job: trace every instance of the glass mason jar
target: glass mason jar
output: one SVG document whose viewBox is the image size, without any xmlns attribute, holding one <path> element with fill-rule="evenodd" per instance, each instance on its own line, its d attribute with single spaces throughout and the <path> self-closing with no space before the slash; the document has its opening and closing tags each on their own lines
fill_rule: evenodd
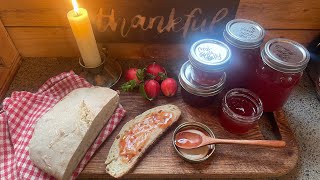
<svg viewBox="0 0 320 180">
<path fill-rule="evenodd" d="M 224 73 L 217 83 L 215 85 L 211 86 L 204 86 L 199 84 L 192 79 L 191 76 L 192 67 L 189 61 L 188 61 L 183 64 L 183 65 L 180 70 L 179 77 L 179 82 L 181 86 L 181 91 L 182 99 L 188 104 L 195 107 L 204 107 L 209 105 L 213 103 L 219 93 L 223 90 L 226 80 L 226 73 Z"/>
<path fill-rule="evenodd" d="M 246 87 L 250 75 L 253 70 L 254 64 L 258 62 L 260 57 L 260 47 L 263 42 L 265 35 L 265 31 L 263 27 L 256 22 L 244 19 L 235 19 L 228 22 L 225 29 L 223 33 L 224 38 L 227 44 L 230 48 L 232 52 L 232 56 L 229 68 L 227 70 L 228 79 L 227 82 L 228 86 L 232 88 L 237 87 Z"/>
<path fill-rule="evenodd" d="M 257 65 L 256 63 L 255 70 L 251 73 L 252 78 L 249 82 L 249 89 L 255 92 L 262 100 L 265 112 L 270 112 L 275 111 L 281 109 L 286 102 L 293 89 L 299 82 L 310 58 L 309 51 L 300 44 L 294 41 L 288 39 L 279 38 L 270 40 L 266 43 L 264 48 L 261 52 L 261 59 Z"/>
<path fill-rule="evenodd" d="M 191 79 L 201 85 L 210 86 L 214 85 L 220 82 L 220 80 L 224 74 L 224 70 L 228 67 L 230 60 L 231 56 L 231 52 L 228 46 L 224 43 L 220 41 L 213 39 L 203 39 L 194 43 L 191 47 L 189 55 L 189 59 L 191 66 L 192 64 L 191 71 Z"/>
<path fill-rule="evenodd" d="M 263 106 L 261 101 L 258 96 L 254 93 L 246 89 L 240 88 L 235 88 L 227 92 L 222 101 L 222 106 L 220 113 L 220 123 L 223 128 L 228 131 L 235 134 L 241 134 L 245 133 L 254 127 L 257 123 L 263 113 Z"/>
</svg>

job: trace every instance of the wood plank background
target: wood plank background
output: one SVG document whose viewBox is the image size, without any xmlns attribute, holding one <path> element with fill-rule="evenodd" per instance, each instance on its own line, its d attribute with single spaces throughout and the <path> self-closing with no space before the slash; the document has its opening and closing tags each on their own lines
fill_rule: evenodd
<svg viewBox="0 0 320 180">
<path fill-rule="evenodd" d="M 33 0 L 24 1 L 18 0 L 12 0 L 8 1 L 0 1 L 0 16 L 4 25 L 21 55 L 25 57 L 57 57 L 61 56 L 65 57 L 78 56 L 78 51 L 65 14 L 72 8 L 71 0 L 63 0 L 59 1 L 51 0 L 41 0 L 43 1 Z M 241 0 L 237 14 L 237 18 L 247 18 L 258 22 L 264 26 L 267 30 L 267 34 L 268 38 L 281 37 L 286 37 L 297 41 L 303 44 L 309 43 L 313 37 L 320 33 L 320 1 L 308 0 L 280 0 L 271 0 L 267 1 L 263 0 Z M 99 7 L 103 4 L 109 3 L 109 0 L 95 0 L 93 4 L 91 1 L 79 0 L 79 4 L 85 7 L 90 11 Z M 125 43 L 123 44 L 111 44 L 107 45 L 112 49 L 116 49 L 112 47 L 129 47 L 133 51 L 145 45 L 142 44 L 131 44 Z M 117 6 L 126 6 L 121 0 L 121 4 L 117 4 Z M 123 54 L 119 54 L 119 56 L 125 56 L 133 52 Z"/>
<path fill-rule="evenodd" d="M 0 19 L 0 102 L 2 101 L 1 100 L 4 96 L 10 85 L 19 67 L 21 62 L 21 58 L 18 51 L 11 40 L 6 30 L 3 25 L 2 21 Z"/>
</svg>

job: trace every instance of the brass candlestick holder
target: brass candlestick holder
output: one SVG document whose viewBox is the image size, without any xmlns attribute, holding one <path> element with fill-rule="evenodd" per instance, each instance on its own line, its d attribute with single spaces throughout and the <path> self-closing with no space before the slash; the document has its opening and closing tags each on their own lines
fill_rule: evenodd
<svg viewBox="0 0 320 180">
<path fill-rule="evenodd" d="M 79 59 L 79 63 L 82 68 L 82 70 L 80 74 L 80 76 L 84 77 L 87 81 L 96 86 L 111 87 L 116 84 L 119 80 L 122 74 L 122 70 L 121 66 L 116 60 L 116 59 L 108 55 L 108 52 L 106 52 L 100 51 L 101 60 L 101 64 L 96 67 L 86 67 L 81 56 Z"/>
</svg>

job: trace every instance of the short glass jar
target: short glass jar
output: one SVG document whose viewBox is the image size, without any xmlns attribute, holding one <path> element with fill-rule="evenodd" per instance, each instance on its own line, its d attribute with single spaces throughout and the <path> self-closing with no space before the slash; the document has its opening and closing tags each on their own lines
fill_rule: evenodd
<svg viewBox="0 0 320 180">
<path fill-rule="evenodd" d="M 261 59 L 257 65 L 256 63 L 255 69 L 252 73 L 252 78 L 249 82 L 249 89 L 256 93 L 262 100 L 265 112 L 270 112 L 280 110 L 286 102 L 293 89 L 299 82 L 310 58 L 309 51 L 300 44 L 294 41 L 288 39 L 278 38 L 270 40 L 266 43 L 264 48 L 261 52 Z"/>
<path fill-rule="evenodd" d="M 265 35 L 265 31 L 263 27 L 256 22 L 244 19 L 235 19 L 228 22 L 225 29 L 223 33 L 224 38 L 227 44 L 230 48 L 232 52 L 232 56 L 230 64 L 227 71 L 228 78 L 227 83 L 229 88 L 240 87 L 246 87 L 249 78 L 253 70 L 254 64 L 258 62 L 260 57 L 260 46 L 262 45 Z"/>
<path fill-rule="evenodd" d="M 228 67 L 230 60 L 231 56 L 231 52 L 228 46 L 224 43 L 220 41 L 213 39 L 203 39 L 194 43 L 191 47 L 189 55 L 189 61 L 192 66 L 191 71 L 191 78 L 196 82 L 201 85 L 210 86 L 217 84 L 220 80 L 224 74 L 224 70 Z"/>
<path fill-rule="evenodd" d="M 183 64 L 183 65 L 180 70 L 179 77 L 179 82 L 181 86 L 181 91 L 182 99 L 188 104 L 195 107 L 204 107 L 209 105 L 213 103 L 215 99 L 217 94 L 218 94 L 223 90 L 226 80 L 226 73 L 224 73 L 217 83 L 215 85 L 211 86 L 204 86 L 199 84 L 193 80 L 192 81 L 191 75 L 192 67 L 189 61 L 188 61 Z"/>
<path fill-rule="evenodd" d="M 242 88 L 235 88 L 227 92 L 222 101 L 220 116 L 220 123 L 224 129 L 232 133 L 237 134 L 241 134 L 245 133 L 254 127 L 257 123 L 263 113 L 263 106 L 261 101 L 257 95 L 249 90 Z"/>
</svg>

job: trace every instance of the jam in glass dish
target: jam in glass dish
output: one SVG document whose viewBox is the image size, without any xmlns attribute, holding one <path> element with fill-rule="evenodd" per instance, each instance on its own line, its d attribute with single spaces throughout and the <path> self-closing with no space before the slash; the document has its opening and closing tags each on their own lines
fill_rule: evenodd
<svg viewBox="0 0 320 180">
<path fill-rule="evenodd" d="M 260 55 L 260 47 L 263 42 L 265 35 L 265 31 L 262 26 L 255 22 L 249 20 L 243 19 L 235 19 L 228 22 L 225 29 L 223 33 L 224 38 L 227 44 L 231 48 L 232 54 L 230 65 L 227 70 L 228 79 L 227 81 L 228 87 L 232 88 L 237 87 L 246 87 L 249 78 L 253 69 L 254 65 L 259 61 Z"/>
<path fill-rule="evenodd" d="M 191 76 L 192 80 L 201 85 L 207 86 L 211 86 L 219 83 L 224 74 L 225 69 L 228 67 L 230 60 L 231 56 L 231 52 L 229 47 L 224 43 L 220 41 L 213 39 L 203 39 L 194 43 L 191 47 L 189 55 L 189 59 L 191 66 Z"/>
<path fill-rule="evenodd" d="M 251 129 L 257 124 L 257 120 L 259 120 L 263 112 L 263 108 L 262 103 L 258 96 L 254 93 L 249 90 L 242 88 L 235 88 L 227 92 L 223 99 L 220 114 L 220 123 L 223 128 L 228 131 L 235 134 L 241 134 L 245 133 Z"/>
<path fill-rule="evenodd" d="M 307 65 L 309 61 L 310 57 L 309 52 L 300 44 L 294 41 L 288 39 L 278 38 L 277 39 L 273 39 L 267 42 L 264 48 L 261 52 L 261 60 L 256 64 L 255 69 L 252 73 L 252 75 L 248 88 L 257 94 L 261 98 L 264 108 L 264 112 L 270 112 L 280 110 L 286 102 L 293 89 L 299 82 L 302 76 L 303 72 Z"/>
<path fill-rule="evenodd" d="M 204 86 L 199 84 L 192 79 L 191 76 L 192 67 L 189 61 L 188 61 L 183 64 L 183 65 L 180 70 L 179 77 L 179 82 L 181 86 L 181 94 L 184 101 L 188 104 L 195 107 L 204 107 L 209 105 L 213 103 L 216 98 L 216 97 L 223 89 L 225 84 L 226 78 L 226 74 L 224 73 L 217 83 L 215 85 L 211 86 Z"/>
</svg>

